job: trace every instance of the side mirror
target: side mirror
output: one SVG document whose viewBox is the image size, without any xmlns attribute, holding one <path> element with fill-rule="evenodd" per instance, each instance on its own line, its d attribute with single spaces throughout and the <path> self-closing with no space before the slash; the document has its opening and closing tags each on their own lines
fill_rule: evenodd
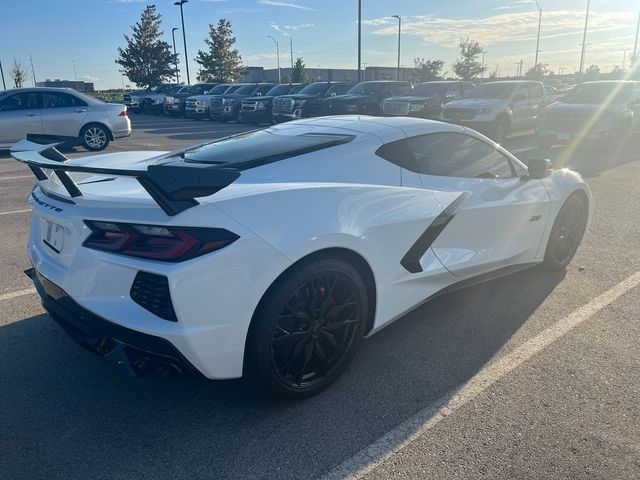
<svg viewBox="0 0 640 480">
<path fill-rule="evenodd" d="M 533 159 L 528 162 L 528 178 L 533 179 L 542 179 L 548 177 L 553 169 L 552 163 L 550 159 Z"/>
</svg>

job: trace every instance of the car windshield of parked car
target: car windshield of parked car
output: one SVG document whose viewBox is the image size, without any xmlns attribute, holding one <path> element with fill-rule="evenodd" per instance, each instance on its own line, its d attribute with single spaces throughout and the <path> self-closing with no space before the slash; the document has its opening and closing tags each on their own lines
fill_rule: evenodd
<svg viewBox="0 0 640 480">
<path fill-rule="evenodd" d="M 282 84 L 284 85 L 277 85 L 265 93 L 266 96 L 274 96 L 285 95 L 289 93 L 292 87 L 291 86 L 287 84 Z"/>
<path fill-rule="evenodd" d="M 255 85 L 246 85 L 240 87 L 236 90 L 233 93 L 241 95 L 246 95 L 254 93 L 257 89 L 258 87 Z M 232 92 L 226 92 L 227 94 Z"/>
<path fill-rule="evenodd" d="M 431 97 L 435 96 L 440 95 L 446 90 L 449 84 L 416 84 L 414 90 L 414 95 L 422 97 Z"/>
<path fill-rule="evenodd" d="M 563 102 L 574 104 L 599 104 L 610 103 L 615 104 L 626 103 L 630 97 L 632 88 L 630 84 L 614 83 L 592 83 L 588 84 L 577 85 L 565 98 Z"/>
<path fill-rule="evenodd" d="M 185 86 L 183 85 L 177 85 L 172 87 L 165 93 L 171 94 L 175 94 L 181 91 Z"/>
<path fill-rule="evenodd" d="M 347 92 L 348 94 L 367 95 L 375 95 L 381 93 L 386 84 L 382 83 L 371 83 L 363 82 L 358 84 L 353 87 Z"/>
<path fill-rule="evenodd" d="M 245 168 L 272 161 L 288 158 L 350 141 L 353 137 L 347 135 L 323 134 L 281 135 L 267 130 L 260 130 L 225 138 L 185 152 L 183 157 L 185 161 L 202 163 L 223 164 L 240 164 Z"/>
<path fill-rule="evenodd" d="M 185 92 L 184 90 L 181 92 L 188 93 L 192 95 L 199 95 L 203 94 L 207 91 L 213 87 L 210 85 L 195 85 L 193 86 L 187 88 L 189 89 Z"/>
<path fill-rule="evenodd" d="M 300 90 L 299 94 L 310 95 L 323 95 L 327 92 L 331 85 L 324 83 L 315 83 L 308 85 L 301 90 Z"/>
<path fill-rule="evenodd" d="M 481 85 L 468 93 L 468 98 L 478 98 L 501 99 L 508 99 L 517 86 L 517 84 L 503 83 L 487 83 Z"/>
</svg>

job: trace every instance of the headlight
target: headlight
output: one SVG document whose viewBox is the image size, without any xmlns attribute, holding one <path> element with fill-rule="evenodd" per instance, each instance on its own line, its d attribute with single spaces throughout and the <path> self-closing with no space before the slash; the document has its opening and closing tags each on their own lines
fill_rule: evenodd
<svg viewBox="0 0 640 480">
<path fill-rule="evenodd" d="M 157 98 L 153 98 L 155 99 L 152 99 L 152 104 L 157 105 L 161 103 L 161 99 Z"/>
<path fill-rule="evenodd" d="M 307 100 L 296 100 L 294 103 L 294 107 L 296 108 L 300 108 L 304 106 L 306 104 Z"/>
<path fill-rule="evenodd" d="M 411 104 L 409 108 L 410 112 L 416 112 L 420 111 L 424 108 L 424 104 Z"/>
<path fill-rule="evenodd" d="M 477 110 L 476 115 L 484 115 L 489 114 L 493 111 L 492 110 L 491 108 L 484 108 Z"/>
<path fill-rule="evenodd" d="M 175 98 L 170 96 L 166 96 L 168 97 L 165 97 L 165 102 L 163 102 L 167 104 L 171 104 L 175 103 Z"/>
<path fill-rule="evenodd" d="M 222 103 L 223 105 L 227 105 L 231 104 L 231 100 L 229 99 L 223 99 Z"/>
<path fill-rule="evenodd" d="M 268 102 L 264 101 L 260 101 L 256 103 L 256 108 L 259 109 L 265 109 L 267 105 Z"/>
</svg>

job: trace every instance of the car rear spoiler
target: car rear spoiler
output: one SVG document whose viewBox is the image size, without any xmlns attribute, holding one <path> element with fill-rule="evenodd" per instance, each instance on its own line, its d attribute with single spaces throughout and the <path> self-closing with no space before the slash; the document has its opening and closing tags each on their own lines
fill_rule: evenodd
<svg viewBox="0 0 640 480">
<path fill-rule="evenodd" d="M 70 176 L 69 172 L 93 173 L 102 175 L 134 177 L 168 216 L 173 216 L 200 203 L 195 198 L 209 196 L 231 184 L 240 176 L 240 171 L 237 169 L 208 164 L 190 163 L 174 159 L 181 151 L 157 157 L 158 162 L 166 158 L 165 163 L 155 163 L 140 169 L 126 169 L 74 164 L 55 147 L 61 143 L 39 143 L 48 140 L 41 135 L 30 136 L 12 146 L 10 152 L 15 160 L 27 164 L 39 182 L 47 180 L 51 177 L 42 169 L 50 170 L 55 173 L 64 187 L 72 198 L 84 195 L 79 187 Z"/>
</svg>

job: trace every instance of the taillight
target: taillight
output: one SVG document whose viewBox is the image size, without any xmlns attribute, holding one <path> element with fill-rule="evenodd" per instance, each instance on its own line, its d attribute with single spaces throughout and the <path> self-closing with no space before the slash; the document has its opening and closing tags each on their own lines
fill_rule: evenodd
<svg viewBox="0 0 640 480">
<path fill-rule="evenodd" d="M 234 242 L 239 236 L 225 229 L 213 228 L 163 226 L 140 224 L 133 224 L 85 220 L 86 225 L 91 229 L 91 233 L 83 244 L 87 248 L 149 259 L 171 262 L 179 262 L 200 256 L 220 249 Z"/>
<path fill-rule="evenodd" d="M 127 117 L 128 115 L 128 111 L 127 106 L 124 106 L 124 110 L 117 115 L 123 117 L 121 116 Z"/>
</svg>

